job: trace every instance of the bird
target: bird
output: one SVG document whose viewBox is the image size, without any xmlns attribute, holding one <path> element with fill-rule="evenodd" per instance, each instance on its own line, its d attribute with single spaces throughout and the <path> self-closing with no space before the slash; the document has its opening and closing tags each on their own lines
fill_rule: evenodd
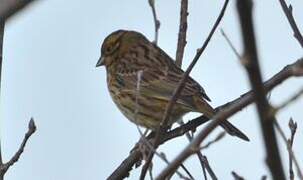
<svg viewBox="0 0 303 180">
<path fill-rule="evenodd" d="M 104 40 L 101 46 L 101 56 L 97 62 L 96 67 L 105 66 L 106 72 L 107 86 L 110 95 L 112 99 L 121 112 L 126 116 L 126 118 L 137 125 L 156 131 L 163 119 L 165 110 L 173 94 L 184 74 L 183 70 L 177 66 L 172 58 L 154 43 L 148 40 L 144 35 L 139 32 L 130 30 L 117 30 L 108 35 Z M 216 112 L 209 103 L 210 99 L 207 95 L 205 91 L 199 83 L 189 76 L 181 93 L 173 107 L 172 111 L 169 115 L 168 125 L 170 126 L 182 118 L 186 114 L 190 112 L 198 112 L 211 119 Z M 228 134 L 235 136 L 249 142 L 249 138 L 242 132 L 225 119 L 220 124 Z"/>
</svg>

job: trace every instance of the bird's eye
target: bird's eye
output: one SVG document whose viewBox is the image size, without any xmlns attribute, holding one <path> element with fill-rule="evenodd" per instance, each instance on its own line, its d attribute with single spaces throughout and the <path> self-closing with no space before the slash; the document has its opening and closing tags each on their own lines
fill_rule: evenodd
<svg viewBox="0 0 303 180">
<path fill-rule="evenodd" d="M 112 49 L 112 46 L 108 46 L 106 49 L 106 53 L 110 53 Z"/>
</svg>

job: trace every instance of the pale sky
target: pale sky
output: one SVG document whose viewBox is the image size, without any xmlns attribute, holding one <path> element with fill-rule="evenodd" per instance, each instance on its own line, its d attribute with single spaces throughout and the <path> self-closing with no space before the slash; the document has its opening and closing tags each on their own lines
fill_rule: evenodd
<svg viewBox="0 0 303 180">
<path fill-rule="evenodd" d="M 126 156 L 140 137 L 135 125 L 129 122 L 119 111 L 112 101 L 107 90 L 105 68 L 96 69 L 95 65 L 100 55 L 100 47 L 103 40 L 108 34 L 118 29 L 127 29 L 139 31 L 153 41 L 154 31 L 152 15 L 147 0 L 118 1 L 92 0 L 87 1 L 75 0 L 36 1 L 33 5 L 12 18 L 6 24 L 4 43 L 4 52 L 1 94 L 1 142 L 3 157 L 6 160 L 12 156 L 19 146 L 27 129 L 28 120 L 33 116 L 37 126 L 37 131 L 30 139 L 21 158 L 6 174 L 6 180 L 18 180 L 22 179 L 39 180 L 98 180 L 107 178 Z M 259 179 L 263 175 L 270 175 L 264 162 L 265 154 L 258 121 L 254 106 L 250 106 L 231 118 L 232 122 L 250 137 L 250 143 L 228 136 L 203 152 L 207 156 L 214 171 L 220 179 L 233 179 L 230 172 L 233 170 L 248 179 Z M 218 28 L 206 50 L 190 75 L 202 85 L 211 99 L 214 107 L 221 105 L 238 97 L 250 89 L 246 73 L 220 33 Z M 292 63 L 302 56 L 302 49 L 292 35 L 292 31 L 282 11 L 278 0 L 258 0 L 255 4 L 254 13 L 260 62 L 264 80 L 278 72 L 286 65 Z M 186 68 L 205 39 L 223 4 L 223 1 L 207 1 L 189 0 L 188 37 L 183 68 Z M 164 1 L 156 1 L 156 9 L 161 23 L 159 39 L 159 46 L 172 57 L 175 57 L 180 5 L 179 1 L 168 0 Z M 302 167 L 303 165 L 302 141 L 303 137 L 303 99 L 300 99 L 278 114 L 277 119 L 289 136 L 287 125 L 290 117 L 297 121 L 299 127 L 294 144 L 294 150 Z M 224 29 L 239 51 L 242 47 L 238 18 L 235 9 L 235 1 L 231 0 L 222 22 L 219 27 Z M 303 85 L 302 80 L 293 78 L 287 81 L 272 92 L 270 100 L 275 105 L 280 104 Z M 160 151 L 165 152 L 170 161 L 187 145 L 186 137 L 180 137 L 160 147 Z M 303 2 L 299 0 L 292 0 L 293 12 L 300 29 L 303 29 Z M 193 156 L 184 163 L 197 179 L 201 179 L 202 173 L 197 157 Z M 279 140 L 285 169 L 288 169 L 288 157 L 285 144 Z M 156 157 L 154 164 L 154 174 L 157 175 L 166 165 Z M 131 170 L 130 179 L 138 179 L 141 169 Z M 206 142 L 222 130 L 217 129 Z M 197 115 L 191 114 L 184 118 L 189 119 Z"/>
</svg>

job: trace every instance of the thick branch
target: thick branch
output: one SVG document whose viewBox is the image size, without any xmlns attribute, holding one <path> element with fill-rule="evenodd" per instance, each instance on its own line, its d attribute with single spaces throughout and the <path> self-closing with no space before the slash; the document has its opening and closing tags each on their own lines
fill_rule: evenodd
<svg viewBox="0 0 303 180">
<path fill-rule="evenodd" d="M 252 0 L 238 0 L 237 4 L 241 27 L 243 36 L 243 40 L 245 48 L 244 58 L 245 62 L 243 64 L 247 71 L 253 91 L 255 94 L 258 113 L 264 140 L 266 151 L 267 156 L 266 160 L 272 175 L 273 179 L 285 179 L 285 175 L 283 169 L 275 132 L 274 129 L 274 121 L 276 121 L 275 115 L 271 112 L 272 108 L 266 98 L 264 88 L 262 84 L 262 79 L 258 59 L 254 30 L 252 16 Z"/>
<path fill-rule="evenodd" d="M 287 18 L 288 21 L 293 31 L 295 39 L 296 38 L 298 42 L 301 46 L 303 49 L 303 38 L 301 33 L 300 32 L 293 16 L 292 10 L 293 10 L 291 5 L 289 5 L 289 8 L 287 5 L 285 1 L 286 0 L 279 0 L 280 3 L 284 13 Z"/>
<path fill-rule="evenodd" d="M 279 72 L 272 77 L 267 81 L 264 84 L 265 91 L 268 92 L 286 80 L 291 77 L 298 77 L 303 76 L 303 57 L 294 63 L 286 66 Z M 132 169 L 133 166 L 141 160 L 142 156 L 140 151 L 135 149 L 130 154 L 119 166 L 107 179 L 122 179 L 128 177 L 129 173 Z M 164 136 L 161 140 L 161 144 L 167 141 L 172 139 L 183 135 L 189 131 L 193 131 L 199 126 L 204 123 L 208 121 L 208 118 L 204 116 L 201 116 L 192 120 L 182 126 L 168 132 Z M 255 100 L 253 92 L 250 91 L 244 94 L 243 94 L 238 98 L 219 107 L 216 109 L 222 109 L 226 107 L 235 106 L 237 112 L 241 110 L 250 104 Z M 152 141 L 155 135 L 146 138 Z"/>
<path fill-rule="evenodd" d="M 0 19 L 2 19 L 4 20 L 8 18 L 14 14 L 28 5 L 35 0 L 4 0 L 1 2 L 0 11 Z"/>
</svg>

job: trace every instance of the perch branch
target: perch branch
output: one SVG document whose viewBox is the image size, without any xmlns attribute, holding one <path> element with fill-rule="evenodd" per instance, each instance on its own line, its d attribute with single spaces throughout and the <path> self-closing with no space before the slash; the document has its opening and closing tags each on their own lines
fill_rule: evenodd
<svg viewBox="0 0 303 180">
<path fill-rule="evenodd" d="M 264 83 L 264 87 L 266 92 L 268 92 L 272 90 L 286 80 L 292 77 L 299 77 L 303 76 L 303 57 L 295 62 L 286 66 L 276 74 Z M 135 149 L 134 149 L 127 158 L 125 158 L 121 164 L 116 168 L 108 178 L 109 180 L 118 179 L 122 179 L 129 176 L 129 172 L 133 169 L 131 168 L 141 160 L 142 156 L 141 152 Z M 166 133 L 161 139 L 161 144 L 172 139 L 183 135 L 189 131 L 195 131 L 196 128 L 202 124 L 206 123 L 209 119 L 205 116 L 201 116 L 190 121 L 182 126 L 176 128 Z M 234 106 L 234 110 L 239 111 L 250 104 L 255 101 L 255 97 L 252 91 L 243 94 L 238 98 L 219 107 L 216 109 L 220 109 L 232 106 Z M 155 140 L 154 139 L 155 134 L 153 134 L 146 138 L 151 141 Z"/>
<path fill-rule="evenodd" d="M 174 103 L 176 102 L 184 87 L 186 81 L 191 71 L 197 62 L 207 46 L 224 15 L 226 8 L 228 4 L 229 0 L 225 0 L 224 4 L 218 17 L 209 34 L 207 38 L 201 48 L 198 49 L 196 54 L 193 60 L 185 72 L 183 76 L 173 94 L 165 110 L 163 119 L 159 126 L 157 130 L 155 139 L 154 144 L 154 149 L 158 149 L 157 148 L 162 135 L 166 132 L 168 120 L 169 120 L 169 115 L 170 115 L 173 108 Z M 143 167 L 141 173 L 140 179 L 143 180 L 147 171 L 149 164 L 150 164 L 153 157 L 153 153 L 150 153 L 150 154 Z"/>
</svg>

